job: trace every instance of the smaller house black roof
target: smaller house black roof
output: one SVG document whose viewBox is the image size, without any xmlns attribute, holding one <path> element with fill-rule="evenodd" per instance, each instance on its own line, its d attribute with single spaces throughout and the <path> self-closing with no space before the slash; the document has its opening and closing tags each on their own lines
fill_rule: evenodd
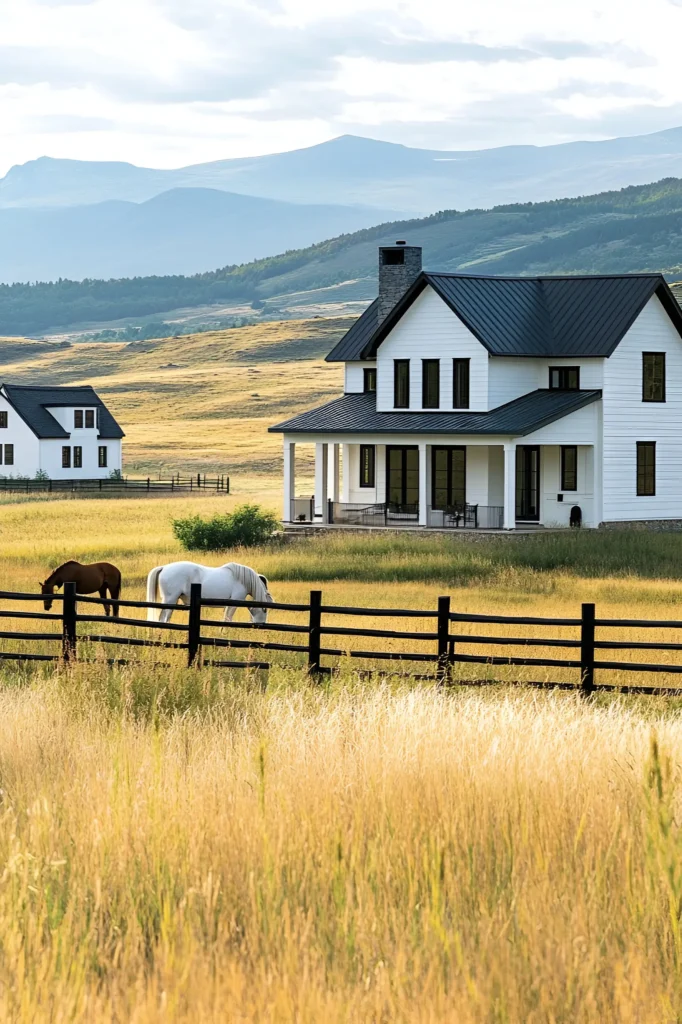
<svg viewBox="0 0 682 1024">
<path fill-rule="evenodd" d="M 355 361 L 375 358 L 379 345 L 422 291 L 430 285 L 493 356 L 558 357 L 609 357 L 651 297 L 657 294 L 678 332 L 682 335 L 682 312 L 663 276 L 659 274 L 602 275 L 510 278 L 422 272 L 380 326 L 378 322 L 378 301 L 373 302 L 327 357 L 327 361 Z"/>
<path fill-rule="evenodd" d="M 125 436 L 121 428 L 91 386 L 56 386 L 52 387 L 3 384 L 2 388 L 12 406 L 38 438 L 45 439 L 58 439 L 69 438 L 69 434 L 48 411 L 48 407 L 62 406 L 95 408 L 99 409 L 99 426 L 98 437 L 102 439 L 119 439 Z"/>
<path fill-rule="evenodd" d="M 377 412 L 375 393 L 357 393 L 347 394 L 321 407 L 308 411 L 270 428 L 270 432 L 285 433 L 311 433 L 354 434 L 358 433 L 469 434 L 524 436 L 601 398 L 601 390 L 574 390 L 570 391 L 539 389 L 488 412 Z"/>
</svg>

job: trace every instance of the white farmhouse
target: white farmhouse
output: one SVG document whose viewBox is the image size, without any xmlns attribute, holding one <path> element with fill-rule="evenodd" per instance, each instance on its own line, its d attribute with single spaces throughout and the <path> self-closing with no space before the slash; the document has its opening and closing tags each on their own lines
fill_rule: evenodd
<svg viewBox="0 0 682 1024">
<path fill-rule="evenodd" d="M 284 434 L 284 521 L 514 529 L 531 524 L 550 526 L 627 524 L 682 525 L 682 312 L 661 274 L 636 275 L 505 278 L 422 272 L 420 248 L 399 243 L 379 249 L 379 295 L 326 358 L 345 363 L 345 396 L 270 429 Z M 295 497 L 295 449 L 301 443 L 316 445 L 316 492 L 313 502 Z"/>
<path fill-rule="evenodd" d="M 90 386 L 64 387 L 25 386 L 4 383 L 0 387 L 0 476 L 19 476 L 34 477 L 40 471 L 55 480 L 107 478 L 113 471 L 122 469 L 121 440 L 124 434 L 112 415 Z"/>
</svg>

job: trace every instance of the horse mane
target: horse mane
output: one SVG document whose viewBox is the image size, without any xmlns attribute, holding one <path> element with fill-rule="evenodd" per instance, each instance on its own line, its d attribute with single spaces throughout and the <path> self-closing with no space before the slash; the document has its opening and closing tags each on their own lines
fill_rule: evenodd
<svg viewBox="0 0 682 1024">
<path fill-rule="evenodd" d="M 229 569 L 237 581 L 243 585 L 254 601 L 265 602 L 268 600 L 268 592 L 261 579 L 258 573 L 252 568 L 239 563 L 228 563 L 221 568 Z"/>
<path fill-rule="evenodd" d="M 51 572 L 45 581 L 45 585 L 49 584 L 52 580 L 60 571 L 68 566 L 82 564 L 72 559 L 68 560 L 57 567 Z"/>
</svg>

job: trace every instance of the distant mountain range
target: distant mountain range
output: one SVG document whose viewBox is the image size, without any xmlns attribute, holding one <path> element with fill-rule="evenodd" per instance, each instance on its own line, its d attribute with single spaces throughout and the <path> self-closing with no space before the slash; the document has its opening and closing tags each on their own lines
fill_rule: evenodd
<svg viewBox="0 0 682 1024">
<path fill-rule="evenodd" d="M 500 206 L 490 211 L 444 212 L 426 218 L 381 225 L 285 254 L 193 276 L 143 277 L 114 281 L 59 282 L 55 284 L 0 286 L 0 335 L 35 334 L 67 326 L 159 314 L 175 309 L 220 303 L 265 302 L 277 307 L 293 302 L 297 307 L 332 299 L 370 300 L 376 292 L 377 246 L 402 238 L 423 247 L 426 269 L 494 274 L 608 273 L 662 271 L 672 278 L 682 276 L 682 179 L 666 179 L 656 183 L 588 197 L 534 204 Z"/>
<path fill-rule="evenodd" d="M 246 263 L 273 253 L 309 246 L 317 241 L 394 218 L 396 213 L 361 207 L 295 204 L 204 188 L 177 188 L 140 203 L 117 200 L 87 205 L 46 208 L 0 208 L 0 282 L 74 280 L 172 274 L 195 274 L 221 265 Z"/>
<path fill-rule="evenodd" d="M 370 206 L 421 215 L 442 209 L 464 209 L 588 194 L 682 175 L 682 127 L 652 134 L 594 142 L 581 142 L 543 147 L 514 146 L 476 151 L 424 150 L 347 135 L 309 148 L 258 157 L 222 160 L 171 170 L 141 168 L 128 163 L 75 161 L 44 157 L 10 169 L 0 183 L 0 207 L 33 207 L 81 205 L 116 200 L 140 203 L 175 188 L 208 188 L 296 203 Z"/>
</svg>

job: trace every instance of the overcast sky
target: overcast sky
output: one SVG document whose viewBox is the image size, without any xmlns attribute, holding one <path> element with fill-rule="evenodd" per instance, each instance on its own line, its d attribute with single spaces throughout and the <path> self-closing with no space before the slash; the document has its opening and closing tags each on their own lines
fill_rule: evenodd
<svg viewBox="0 0 682 1024">
<path fill-rule="evenodd" d="M 643 133 L 682 124 L 682 0 L 341 0 L 72 0 L 0 0 L 0 175 L 12 165 L 43 155 L 86 159 L 127 160 L 141 165 L 164 167 L 302 147 L 346 132 L 436 149 L 479 148 L 515 143 L 542 144 Z"/>
</svg>

